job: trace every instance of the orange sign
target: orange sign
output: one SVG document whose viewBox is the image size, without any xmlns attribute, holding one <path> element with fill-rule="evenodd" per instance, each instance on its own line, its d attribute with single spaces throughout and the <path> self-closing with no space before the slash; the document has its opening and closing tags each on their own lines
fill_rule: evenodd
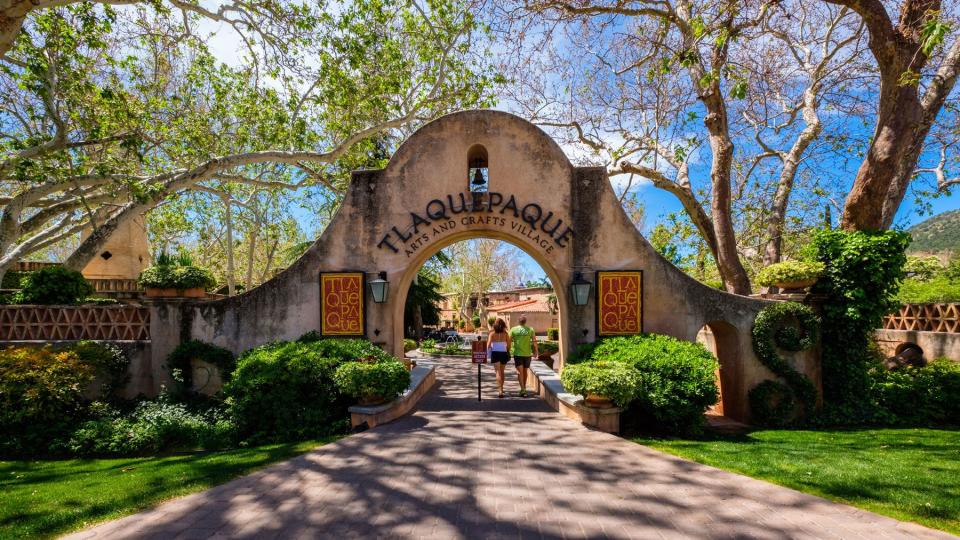
<svg viewBox="0 0 960 540">
<path fill-rule="evenodd" d="M 360 272 L 345 272 L 343 273 L 322 273 L 320 277 L 321 293 L 321 334 L 327 336 L 364 336 L 364 274 Z"/>
<path fill-rule="evenodd" d="M 629 335 L 642 333 L 642 271 L 602 271 L 597 273 L 598 336 Z"/>
</svg>

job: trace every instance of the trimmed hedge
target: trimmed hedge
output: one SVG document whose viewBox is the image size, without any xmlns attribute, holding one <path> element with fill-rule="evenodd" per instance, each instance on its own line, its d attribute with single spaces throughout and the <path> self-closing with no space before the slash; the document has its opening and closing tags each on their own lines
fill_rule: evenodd
<svg viewBox="0 0 960 540">
<path fill-rule="evenodd" d="M 138 281 L 141 287 L 174 289 L 181 290 L 195 288 L 209 289 L 216 284 L 216 280 L 208 270 L 193 266 L 155 265 L 146 269 L 140 274 Z"/>
</svg>

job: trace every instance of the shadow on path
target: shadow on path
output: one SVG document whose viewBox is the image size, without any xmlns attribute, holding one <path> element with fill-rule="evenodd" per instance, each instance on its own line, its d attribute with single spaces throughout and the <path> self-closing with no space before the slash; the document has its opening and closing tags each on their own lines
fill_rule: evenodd
<svg viewBox="0 0 960 540">
<path fill-rule="evenodd" d="M 591 431 L 558 415 L 537 398 L 496 398 L 493 368 L 483 366 L 484 401 L 476 401 L 476 367 L 466 359 L 438 360 L 438 385 L 424 398 L 418 412 L 204 492 L 177 499 L 151 510 L 77 533 L 75 538 L 547 538 L 946 538 L 951 536 L 670 456 L 607 434 Z M 507 366 L 507 391 L 514 397 L 518 389 L 513 365 Z"/>
</svg>

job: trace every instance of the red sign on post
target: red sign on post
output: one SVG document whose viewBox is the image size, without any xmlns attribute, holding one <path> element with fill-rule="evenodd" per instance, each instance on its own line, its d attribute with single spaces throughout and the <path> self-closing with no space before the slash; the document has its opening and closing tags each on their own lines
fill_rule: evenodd
<svg viewBox="0 0 960 540">
<path fill-rule="evenodd" d="M 365 303 L 364 274 L 360 272 L 345 272 L 341 273 L 322 273 L 320 277 L 321 293 L 321 334 L 327 336 L 362 336 L 365 332 L 364 309 Z"/>
<path fill-rule="evenodd" d="M 486 342 L 477 340 L 472 343 L 472 362 L 477 364 L 481 364 L 486 363 Z"/>
<path fill-rule="evenodd" d="M 597 316 L 598 336 L 632 335 L 642 333 L 642 271 L 615 271 L 608 272 L 602 271 L 597 273 Z"/>
</svg>

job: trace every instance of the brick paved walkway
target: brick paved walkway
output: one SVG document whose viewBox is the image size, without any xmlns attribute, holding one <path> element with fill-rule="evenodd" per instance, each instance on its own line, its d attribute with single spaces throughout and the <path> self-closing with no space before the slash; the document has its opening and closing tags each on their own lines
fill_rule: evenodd
<svg viewBox="0 0 960 540">
<path fill-rule="evenodd" d="M 513 398 L 476 401 L 475 368 L 461 360 L 438 367 L 440 386 L 427 396 L 416 414 L 324 447 L 215 488 L 171 501 L 150 510 L 77 533 L 72 538 L 589 538 L 844 538 L 867 539 L 910 538 L 950 538 L 948 535 L 663 454 L 607 434 L 592 432 L 558 415 L 539 400 Z M 492 369 L 485 366 L 486 395 L 493 396 Z M 511 378 L 508 389 L 516 393 L 516 382 Z"/>
</svg>

